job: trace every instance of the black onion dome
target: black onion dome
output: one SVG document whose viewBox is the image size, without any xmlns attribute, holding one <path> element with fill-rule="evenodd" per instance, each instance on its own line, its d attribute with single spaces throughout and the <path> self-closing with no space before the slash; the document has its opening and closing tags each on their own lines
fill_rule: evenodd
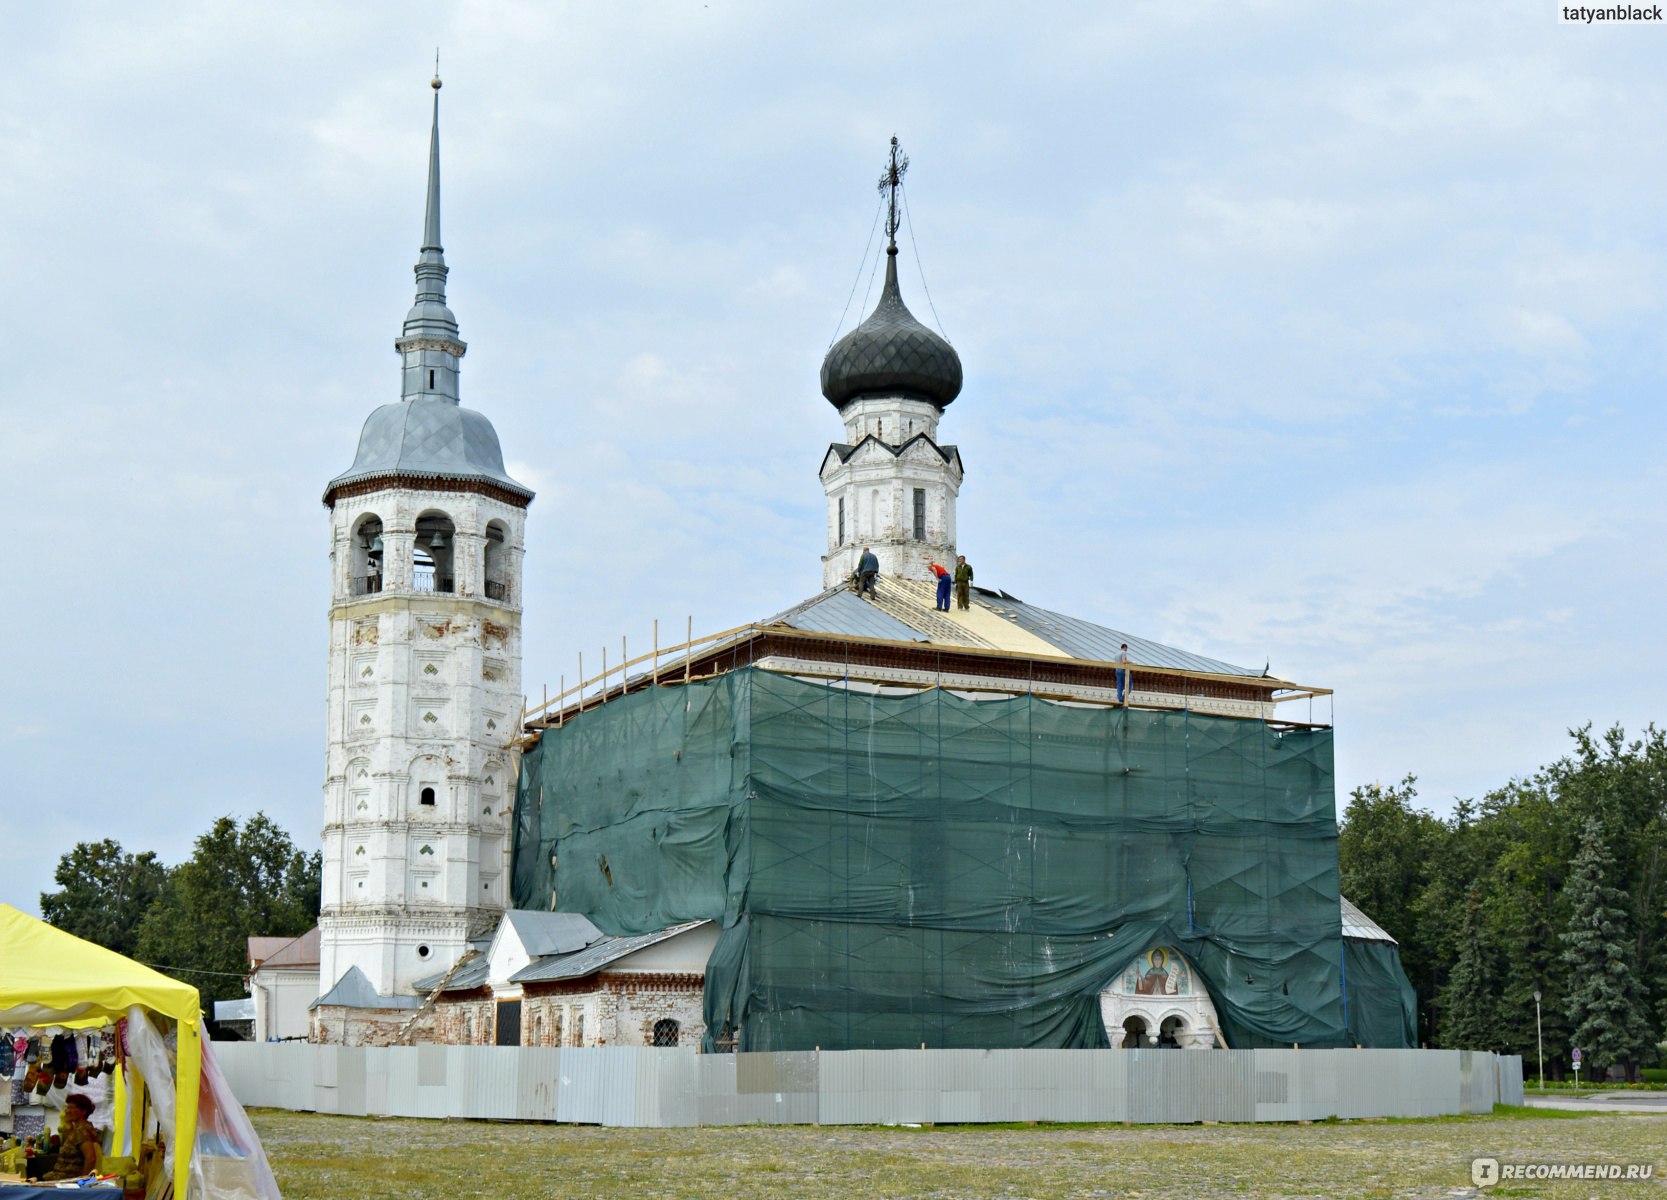
<svg viewBox="0 0 1667 1200">
<path fill-rule="evenodd" d="M 896 271 L 896 248 L 888 249 L 887 274 L 882 294 L 873 313 L 829 350 L 821 369 L 821 388 L 824 396 L 838 408 L 863 395 L 902 395 L 924 399 L 943 409 L 960 393 L 963 381 L 962 367 L 956 351 L 945 339 L 919 322 L 909 311 L 901 298 Z"/>
</svg>

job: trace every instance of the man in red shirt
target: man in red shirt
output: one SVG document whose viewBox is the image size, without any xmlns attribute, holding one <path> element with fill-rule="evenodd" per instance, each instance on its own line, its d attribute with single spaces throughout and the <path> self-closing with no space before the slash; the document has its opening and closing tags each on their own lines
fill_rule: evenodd
<svg viewBox="0 0 1667 1200">
<path fill-rule="evenodd" d="M 934 562 L 929 565 L 931 571 L 936 577 L 936 597 L 935 610 L 949 612 L 951 589 L 953 578 L 951 573 L 942 566 Z"/>
</svg>

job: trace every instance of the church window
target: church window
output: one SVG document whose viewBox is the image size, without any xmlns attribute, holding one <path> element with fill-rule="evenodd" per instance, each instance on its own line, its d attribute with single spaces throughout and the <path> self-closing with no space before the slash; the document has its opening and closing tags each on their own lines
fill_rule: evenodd
<svg viewBox="0 0 1667 1200">
<path fill-rule="evenodd" d="M 836 544 L 843 545 L 846 537 L 846 526 L 845 499 L 841 496 L 837 502 L 837 535 Z"/>
<path fill-rule="evenodd" d="M 435 385 L 435 373 L 433 369 L 429 370 L 428 386 L 430 390 L 433 390 Z"/>
<path fill-rule="evenodd" d="M 425 787 L 421 789 L 420 798 L 420 804 L 428 806 L 432 806 L 436 804 L 436 793 L 434 787 Z"/>
<path fill-rule="evenodd" d="M 913 535 L 916 540 L 924 540 L 926 536 L 926 493 L 924 488 L 914 488 L 913 493 Z"/>
<path fill-rule="evenodd" d="M 669 1018 L 656 1021 L 653 1026 L 651 1045 L 658 1047 L 674 1047 L 678 1045 L 680 1029 L 679 1022 Z"/>
<path fill-rule="evenodd" d="M 418 957 L 422 959 L 427 959 L 431 952 L 429 946 L 425 944 L 419 944 L 416 949 Z"/>
<path fill-rule="evenodd" d="M 585 1045 L 585 1012 L 581 1009 L 576 1013 L 574 1021 L 574 1045 L 581 1047 Z"/>
</svg>

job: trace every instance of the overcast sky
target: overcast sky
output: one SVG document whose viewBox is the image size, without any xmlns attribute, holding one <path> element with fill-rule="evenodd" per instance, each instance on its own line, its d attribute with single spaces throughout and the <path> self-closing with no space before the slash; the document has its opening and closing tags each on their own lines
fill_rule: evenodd
<svg viewBox="0 0 1667 1200">
<path fill-rule="evenodd" d="M 525 685 L 533 694 L 623 635 L 646 649 L 651 623 L 713 631 L 776 612 L 819 589 L 824 502 L 815 471 L 840 427 L 817 373 L 860 269 L 888 137 L 911 154 L 904 296 L 930 322 L 920 268 L 967 379 L 940 432 L 962 448 L 961 546 L 986 582 L 1031 602 L 1334 690 L 1339 791 L 1412 772 L 1438 812 L 1562 755 L 1569 726 L 1662 720 L 1667 497 L 1663 273 L 1667 263 L 1667 28 L 1560 25 L 1554 3 L 770 4 L 766 2 L 14 6 L 0 86 L 0 254 L 9 345 L 0 400 L 0 493 L 10 548 L 0 694 L 0 807 L 11 841 L 0 899 L 34 912 L 60 852 L 103 835 L 178 862 L 215 816 L 266 811 L 312 849 L 322 820 L 328 545 L 322 486 L 350 464 L 363 418 L 400 394 L 393 340 L 411 297 L 420 233 L 433 49 L 442 46 L 445 239 L 452 305 L 468 344 L 461 395 L 496 424 L 512 474 L 537 490 L 528 525 Z"/>
</svg>

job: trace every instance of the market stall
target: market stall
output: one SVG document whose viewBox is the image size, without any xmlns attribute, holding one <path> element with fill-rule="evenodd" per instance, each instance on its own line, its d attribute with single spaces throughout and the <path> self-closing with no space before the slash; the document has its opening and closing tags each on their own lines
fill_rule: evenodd
<svg viewBox="0 0 1667 1200">
<path fill-rule="evenodd" d="M 111 1100 L 111 1155 L 141 1161 L 148 1119 L 164 1144 L 161 1168 L 150 1171 L 151 1197 L 168 1193 L 177 1198 L 232 1196 L 277 1200 L 278 1192 L 251 1126 L 219 1076 L 202 1037 L 200 999 L 197 989 L 111 951 L 57 929 L 0 903 L 0 1034 L 19 1033 L 30 1046 L 45 1045 L 49 1034 L 54 1055 L 79 1045 L 85 1057 L 99 1033 L 107 1050 L 91 1052 L 98 1065 L 90 1072 L 79 1067 L 73 1082 L 36 1067 L 34 1074 L 59 1088 L 84 1084 L 108 1063 Z M 0 1200 L 19 1200 L 27 1189 L 0 1188 Z"/>
</svg>

